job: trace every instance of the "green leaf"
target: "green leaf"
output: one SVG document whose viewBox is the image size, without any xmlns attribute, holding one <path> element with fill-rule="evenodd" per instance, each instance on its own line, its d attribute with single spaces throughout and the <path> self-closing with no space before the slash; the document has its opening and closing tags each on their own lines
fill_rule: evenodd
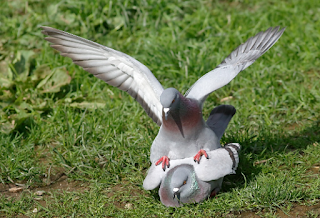
<svg viewBox="0 0 320 218">
<path fill-rule="evenodd" d="M 10 88 L 14 83 L 9 79 L 0 77 L 0 88 Z"/>
<path fill-rule="evenodd" d="M 105 107 L 105 103 L 97 102 L 90 102 L 84 101 L 79 103 L 77 102 L 71 103 L 70 106 L 73 107 L 79 108 L 82 109 L 88 108 L 89 109 L 101 108 Z"/>
<path fill-rule="evenodd" d="M 57 69 L 53 71 L 44 79 L 38 84 L 37 89 L 43 88 L 42 89 L 42 93 L 54 93 L 59 92 L 61 87 L 70 83 L 71 79 L 71 75 L 70 77 L 67 72 L 64 68 L 62 69 Z"/>
<path fill-rule="evenodd" d="M 19 81 L 26 81 L 27 78 L 29 74 L 32 69 L 31 69 L 34 64 L 34 57 L 35 53 L 31 50 L 22 50 L 17 52 L 14 59 L 10 65 L 11 69 Z"/>
<path fill-rule="evenodd" d="M 42 80 L 52 73 L 52 72 L 48 66 L 46 65 L 40 65 L 40 66 L 36 68 L 33 72 L 33 73 L 30 78 L 32 82 L 33 81 L 38 82 L 41 80 Z"/>
<path fill-rule="evenodd" d="M 4 122 L 0 124 L 0 130 L 5 133 L 8 134 L 15 130 L 21 126 L 25 120 L 33 115 L 32 113 L 26 113 L 25 111 L 21 110 L 18 114 L 14 114 L 9 116 L 7 121 Z"/>
<path fill-rule="evenodd" d="M 0 88 L 9 88 L 13 85 L 13 81 L 12 80 L 13 76 L 9 66 L 8 64 L 8 60 L 4 60 L 0 62 Z"/>
</svg>

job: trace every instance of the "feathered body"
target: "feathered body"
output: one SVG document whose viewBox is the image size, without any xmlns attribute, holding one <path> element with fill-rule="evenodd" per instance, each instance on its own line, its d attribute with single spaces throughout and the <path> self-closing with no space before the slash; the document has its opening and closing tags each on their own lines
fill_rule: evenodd
<svg viewBox="0 0 320 218">
<path fill-rule="evenodd" d="M 202 111 L 197 101 L 193 99 L 184 98 L 180 93 L 181 97 L 177 111 L 172 110 L 166 120 L 163 112 L 163 123 L 151 147 L 151 153 L 150 158 L 152 163 L 154 163 L 163 156 L 166 156 L 171 159 L 179 159 L 195 155 L 200 149 L 211 150 L 221 147 L 220 140 L 214 132 L 210 128 L 203 119 Z"/>
</svg>

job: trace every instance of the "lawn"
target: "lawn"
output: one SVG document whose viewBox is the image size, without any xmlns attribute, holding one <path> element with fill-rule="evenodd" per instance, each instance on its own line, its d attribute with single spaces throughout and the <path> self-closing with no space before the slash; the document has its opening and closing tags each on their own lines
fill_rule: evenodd
<svg viewBox="0 0 320 218">
<path fill-rule="evenodd" d="M 143 217 L 147 216 L 180 217 L 320 217 L 320 58 L 320 1 L 313 0 L 307 1 L 290 0 L 286 1 L 267 0 L 183 1 L 130 0 L 116 1 L 89 0 L 65 1 L 12 0 L 0 2 L 0 177 L 0 217 Z M 145 113 L 141 106 L 126 93 L 108 85 L 73 64 L 70 59 L 61 56 L 51 48 L 41 32 L 40 26 L 49 26 L 75 34 L 131 55 L 149 68 L 165 88 L 175 87 L 183 94 L 200 77 L 214 68 L 236 47 L 259 32 L 278 25 L 286 27 L 286 31 L 276 44 L 250 67 L 241 73 L 229 84 L 211 94 L 204 105 L 204 117 L 208 116 L 213 107 L 223 104 L 232 104 L 237 110 L 222 139 L 222 144 L 237 142 L 241 144 L 240 162 L 236 174 L 225 177 L 221 191 L 216 197 L 199 204 L 190 204 L 180 208 L 167 208 L 161 204 L 157 191 L 146 191 L 141 187 L 150 164 L 149 157 L 150 148 L 159 128 Z"/>
</svg>

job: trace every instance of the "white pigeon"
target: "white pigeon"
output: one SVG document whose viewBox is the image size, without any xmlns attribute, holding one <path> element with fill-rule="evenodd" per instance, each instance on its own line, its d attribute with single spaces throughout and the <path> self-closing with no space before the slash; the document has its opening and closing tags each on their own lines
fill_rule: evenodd
<svg viewBox="0 0 320 218">
<path fill-rule="evenodd" d="M 259 57 L 265 53 L 268 49 L 274 45 L 284 32 L 285 28 L 281 29 L 278 27 L 268 29 L 264 32 L 259 33 L 237 48 L 219 65 L 213 70 L 209 72 L 196 81 L 184 96 L 177 90 L 173 88 L 164 89 L 148 68 L 133 58 L 123 53 L 66 32 L 49 27 L 42 27 L 44 34 L 50 36 L 45 39 L 52 43 L 51 47 L 61 52 L 61 55 L 71 58 L 75 64 L 81 66 L 85 70 L 109 84 L 127 92 L 140 103 L 146 112 L 160 127 L 160 129 L 151 147 L 150 161 L 156 165 L 162 163 L 163 170 L 169 167 L 169 160 L 179 159 L 195 155 L 194 160 L 199 163 L 201 156 L 204 155 L 208 158 L 207 152 L 221 147 L 220 142 L 220 137 L 205 122 L 202 115 L 202 106 L 207 96 L 212 92 L 226 85 L 240 72 L 249 66 Z"/>
<path fill-rule="evenodd" d="M 181 206 L 185 203 L 197 203 L 214 196 L 218 193 L 222 185 L 223 177 L 229 174 L 234 174 L 238 166 L 239 160 L 238 152 L 241 146 L 237 143 L 230 143 L 222 148 L 216 149 L 208 152 L 210 159 L 201 159 L 199 164 L 195 163 L 192 157 L 182 159 L 172 160 L 170 162 L 171 166 L 169 170 L 163 171 L 162 167 L 152 164 L 144 181 L 143 184 L 144 189 L 148 190 L 152 190 L 160 186 L 159 191 L 160 200 L 165 205 L 169 207 L 177 207 Z"/>
</svg>

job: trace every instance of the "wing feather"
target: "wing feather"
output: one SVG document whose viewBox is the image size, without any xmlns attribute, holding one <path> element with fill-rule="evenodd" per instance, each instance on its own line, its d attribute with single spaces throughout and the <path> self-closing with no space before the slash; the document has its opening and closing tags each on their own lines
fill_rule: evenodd
<svg viewBox="0 0 320 218">
<path fill-rule="evenodd" d="M 160 96 L 163 90 L 162 86 L 147 67 L 135 59 L 123 53 L 71 34 L 66 32 L 49 27 L 42 26 L 43 34 L 48 35 L 45 39 L 52 43 L 51 47 L 59 51 L 61 55 L 72 59 L 74 63 L 82 67 L 83 69 L 109 84 L 127 92 L 135 99 L 139 102 L 147 113 L 158 125 L 162 125 L 162 106 L 160 102 Z"/>
<path fill-rule="evenodd" d="M 258 58 L 274 45 L 284 32 L 285 28 L 280 30 L 279 31 L 280 27 L 271 28 L 271 27 L 263 32 L 259 32 L 256 36 L 249 38 L 245 43 L 241 45 L 236 49 L 226 58 L 222 62 L 218 67 L 209 72 L 196 81 L 192 86 L 186 93 L 185 96 L 189 98 L 193 98 L 199 101 L 202 106 L 207 96 L 212 92 L 224 86 L 230 82 L 237 74 L 251 65 Z"/>
<path fill-rule="evenodd" d="M 118 69 L 114 66 L 106 62 L 104 66 L 99 66 L 91 67 L 87 65 L 81 61 L 77 61 L 77 65 L 82 66 L 84 70 L 89 71 L 94 75 L 103 74 L 106 72 L 108 72 L 107 78 L 112 79 L 122 74 L 121 70 Z"/>
</svg>

